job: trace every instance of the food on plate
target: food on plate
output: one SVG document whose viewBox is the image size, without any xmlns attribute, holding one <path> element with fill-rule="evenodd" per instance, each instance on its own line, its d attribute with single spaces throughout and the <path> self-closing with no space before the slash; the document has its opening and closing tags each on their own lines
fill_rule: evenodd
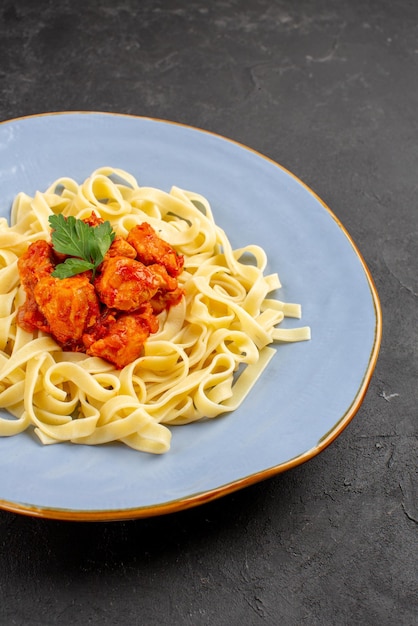
<svg viewBox="0 0 418 626">
<path fill-rule="evenodd" d="M 177 304 L 183 296 L 176 279 L 183 266 L 183 257 L 159 237 L 147 222 L 134 227 L 128 237 L 134 246 L 120 236 L 116 239 L 110 223 L 92 213 L 86 220 L 79 220 L 72 216 L 52 215 L 48 219 L 52 228 L 51 241 L 37 240 L 30 244 L 27 250 L 18 260 L 17 265 L 21 282 L 27 298 L 17 311 L 17 324 L 30 333 L 39 330 L 50 334 L 64 350 L 81 352 L 107 360 L 120 370 L 141 355 L 144 343 L 150 334 L 157 332 L 159 325 L 157 315 Z"/>
<path fill-rule="evenodd" d="M 0 418 L 0 436 L 14 435 L 32 427 L 42 443 L 72 442 L 82 444 L 101 444 L 119 440 L 134 449 L 152 453 L 163 453 L 169 450 L 172 433 L 169 427 L 215 417 L 238 408 L 275 353 L 272 344 L 310 339 L 310 327 L 281 327 L 284 317 L 301 318 L 301 306 L 282 302 L 273 293 L 281 287 L 277 273 L 267 273 L 267 256 L 261 247 L 251 244 L 234 250 L 225 232 L 215 222 L 209 202 L 202 195 L 175 187 L 168 192 L 139 185 L 130 173 L 105 166 L 92 173 L 81 185 L 70 178 L 60 178 L 46 190 L 31 197 L 20 192 L 12 205 L 10 225 L 5 218 L 0 218 L 0 406 L 9 413 Z"/>
</svg>

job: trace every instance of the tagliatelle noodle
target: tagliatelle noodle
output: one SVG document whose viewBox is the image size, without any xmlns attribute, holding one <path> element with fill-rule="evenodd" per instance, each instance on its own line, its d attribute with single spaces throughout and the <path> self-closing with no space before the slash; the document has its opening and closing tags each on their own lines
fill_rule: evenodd
<svg viewBox="0 0 418 626">
<path fill-rule="evenodd" d="M 185 424 L 235 410 L 242 402 L 275 353 L 271 343 L 308 340 L 310 335 L 309 327 L 285 328 L 279 326 L 285 317 L 301 318 L 301 306 L 278 301 L 270 294 L 281 287 L 277 274 L 265 274 L 267 259 L 263 249 L 253 244 L 234 251 L 226 234 L 215 223 L 209 202 L 199 194 L 173 187 L 169 193 L 151 187 L 140 187 L 132 175 L 120 169 L 105 167 L 97 170 L 81 185 L 69 178 L 60 178 L 43 193 L 38 192 L 32 197 L 20 192 L 13 202 L 10 223 L 0 218 L 0 405 L 9 415 L 0 418 L 0 436 L 15 435 L 32 426 L 42 443 L 49 444 L 66 441 L 91 445 L 119 441 L 137 450 L 159 454 L 170 450 L 171 426 Z M 17 260 L 34 240 L 50 240 L 49 216 L 55 212 L 81 219 L 89 217 L 92 211 L 110 222 L 116 234 L 125 237 L 134 226 L 146 221 L 184 257 L 184 269 L 177 280 L 186 293 L 181 303 L 159 315 L 160 329 L 145 342 L 143 355 L 119 371 L 101 358 L 63 351 L 52 338 L 40 332 L 28 333 L 16 325 L 16 312 L 26 297 L 19 281 Z"/>
</svg>

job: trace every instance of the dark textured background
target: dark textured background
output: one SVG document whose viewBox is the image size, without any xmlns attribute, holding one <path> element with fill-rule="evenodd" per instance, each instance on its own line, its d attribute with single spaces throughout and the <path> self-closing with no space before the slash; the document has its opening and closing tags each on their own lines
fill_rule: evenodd
<svg viewBox="0 0 418 626">
<path fill-rule="evenodd" d="M 418 3 L 413 0 L 312 0 L 229 0 L 209 2 L 180 0 L 0 1 L 0 120 L 36 113 L 65 110 L 115 111 L 178 121 L 222 134 L 256 149 L 291 170 L 321 196 L 347 228 L 365 257 L 380 293 L 385 323 L 381 353 L 366 399 L 354 421 L 326 451 L 303 466 L 208 505 L 165 517 L 118 523 L 70 523 L 40 520 L 0 511 L 0 623 L 7 625 L 91 624 L 232 625 L 412 625 L 418 623 L 417 581 L 418 541 L 417 430 L 418 160 Z"/>
</svg>

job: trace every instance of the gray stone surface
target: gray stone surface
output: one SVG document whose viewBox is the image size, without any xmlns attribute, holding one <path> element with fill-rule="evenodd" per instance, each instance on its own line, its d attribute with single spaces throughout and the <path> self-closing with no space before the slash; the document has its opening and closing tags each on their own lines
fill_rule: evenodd
<svg viewBox="0 0 418 626">
<path fill-rule="evenodd" d="M 417 583 L 418 511 L 417 459 L 418 351 L 418 4 L 411 0 L 294 1 L 288 0 L 196 0 L 8 1 L 0 2 L 0 120 L 49 111 L 72 110 L 116 111 L 177 121 L 210 130 L 248 145 L 287 167 L 320 195 L 350 232 L 371 270 L 382 301 L 384 329 L 380 358 L 365 401 L 351 424 L 329 448 L 305 465 L 203 507 L 160 518 L 116 523 L 69 523 L 35 519 L 0 511 L 0 623 L 22 625 L 75 624 L 241 625 L 412 625 L 418 623 Z"/>
</svg>

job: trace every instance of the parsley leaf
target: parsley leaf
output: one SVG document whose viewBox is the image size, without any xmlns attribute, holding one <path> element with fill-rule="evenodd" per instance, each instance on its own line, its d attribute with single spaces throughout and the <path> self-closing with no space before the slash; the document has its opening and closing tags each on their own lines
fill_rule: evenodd
<svg viewBox="0 0 418 626">
<path fill-rule="evenodd" d="M 110 222 L 106 221 L 96 226 L 92 226 L 72 216 L 66 218 L 61 214 L 49 216 L 49 222 L 52 229 L 51 239 L 53 247 L 56 252 L 69 256 L 63 263 L 57 265 L 52 273 L 53 277 L 62 278 L 69 277 L 91 269 L 94 275 L 97 268 L 103 260 L 106 253 L 115 237 Z"/>
<path fill-rule="evenodd" d="M 77 258 L 69 257 L 64 262 L 57 265 L 52 273 L 53 276 L 60 279 L 69 277 L 86 271 L 91 269 L 94 270 L 94 264 L 90 262 L 82 260 Z"/>
</svg>

